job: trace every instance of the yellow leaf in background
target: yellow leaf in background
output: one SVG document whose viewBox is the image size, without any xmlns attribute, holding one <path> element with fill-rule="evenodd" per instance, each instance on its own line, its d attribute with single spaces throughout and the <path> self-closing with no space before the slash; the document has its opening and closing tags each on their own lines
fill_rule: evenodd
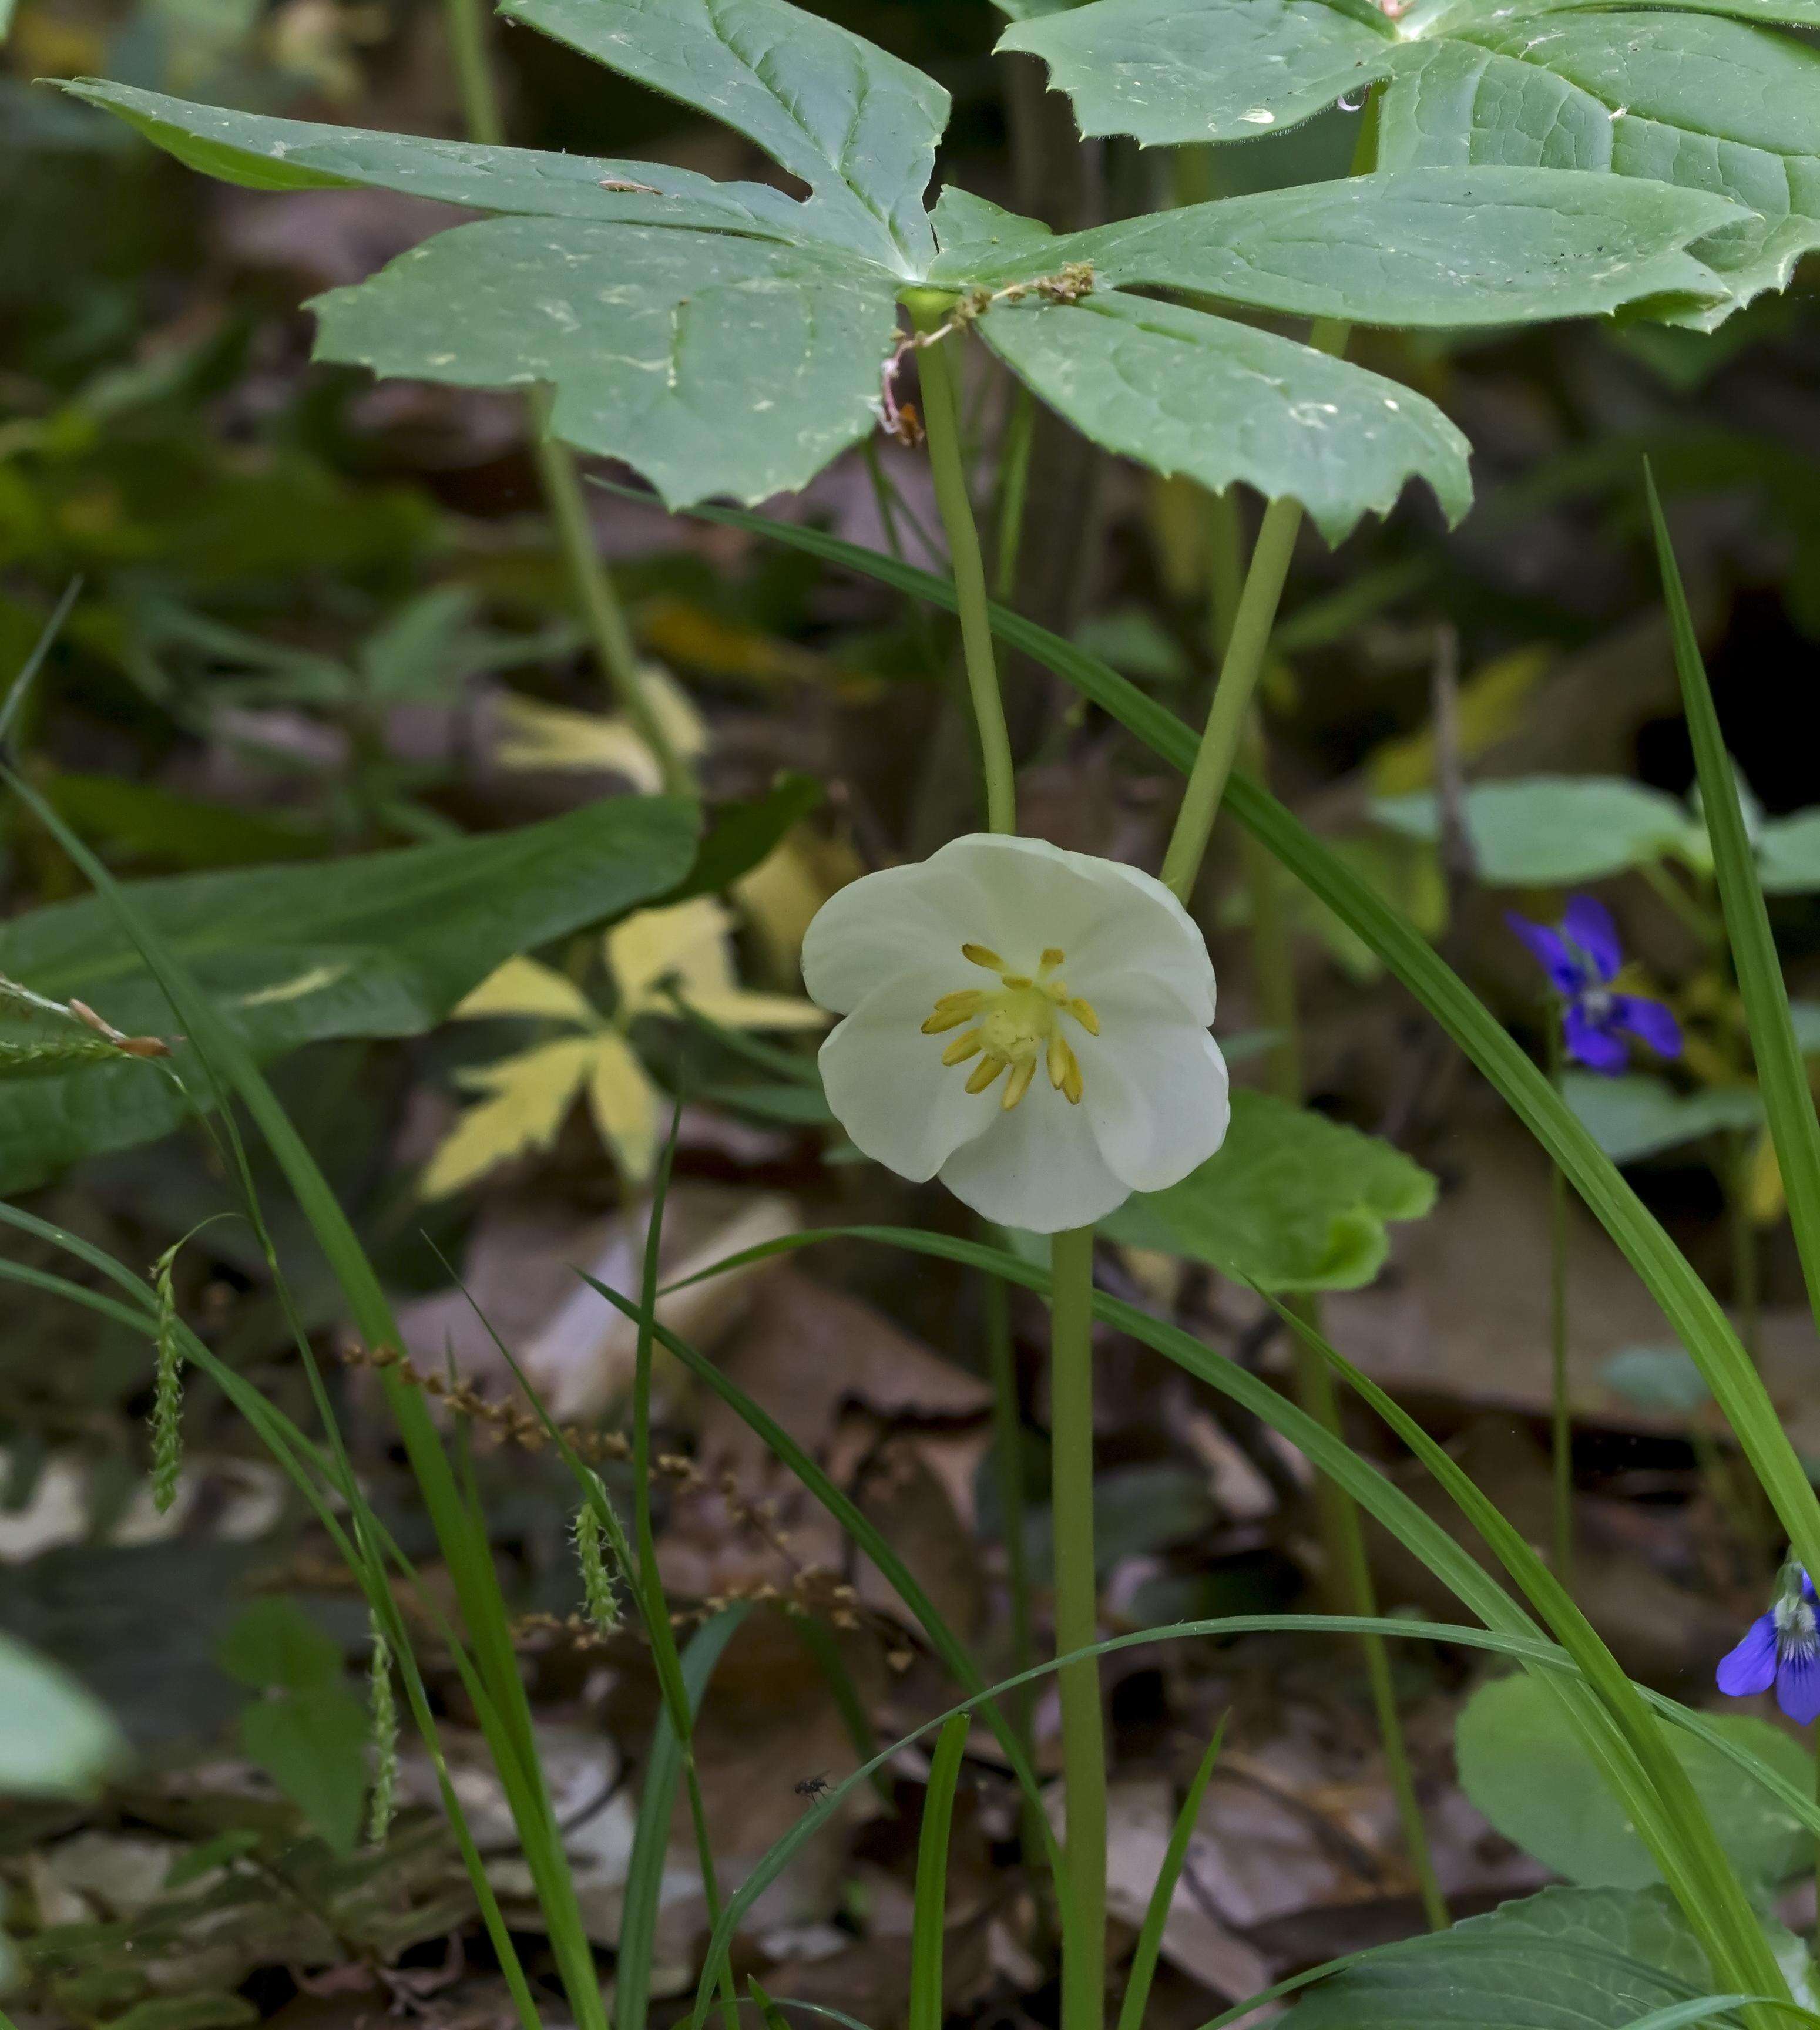
<svg viewBox="0 0 1820 2030">
<path fill-rule="evenodd" d="M 1546 645 L 1532 645 L 1494 660 L 1468 677 L 1461 686 L 1458 705 L 1461 757 L 1469 760 L 1521 727 L 1528 697 L 1551 664 L 1553 652 Z M 1435 747 L 1431 726 L 1417 734 L 1380 745 L 1368 760 L 1367 771 L 1372 794 L 1380 796 L 1402 794 L 1432 786 Z"/>
<path fill-rule="evenodd" d="M 665 659 L 723 679 L 735 679 L 767 688 L 824 678 L 830 673 L 826 659 L 756 628 L 727 622 L 683 599 L 662 596 L 643 604 L 638 614 L 639 632 L 646 643 Z"/>
<path fill-rule="evenodd" d="M 1785 1206 L 1785 1193 L 1771 1133 L 1766 1125 L 1759 1131 L 1744 1169 L 1746 1206 L 1750 1218 L 1759 1225 L 1769 1226 L 1778 1222 Z"/>
<path fill-rule="evenodd" d="M 590 1107 L 597 1129 L 612 1153 L 622 1177 L 634 1183 L 646 1183 L 655 1169 L 659 1141 L 661 1096 L 634 1051 L 621 1036 L 610 1032 L 596 1039 L 586 1084 Z"/>
<path fill-rule="evenodd" d="M 726 908 L 710 897 L 699 897 L 672 907 L 637 912 L 606 934 L 606 954 L 627 1009 L 632 1012 L 668 1009 L 670 1000 L 660 989 L 663 983 L 673 980 L 679 989 L 701 991 L 730 991 L 738 986 L 728 938 L 732 920 Z"/>
<path fill-rule="evenodd" d="M 508 692 L 497 701 L 499 730 L 493 757 L 502 768 L 525 770 L 581 769 L 617 772 L 642 793 L 661 789 L 662 775 L 651 752 L 623 715 L 597 715 L 549 705 Z M 706 726 L 683 690 L 660 667 L 646 664 L 641 671 L 648 697 L 659 724 L 679 754 L 692 760 L 705 752 L 708 742 Z"/>
<path fill-rule="evenodd" d="M 621 992 L 626 1017 L 643 1012 L 673 1012 L 668 986 L 698 1011 L 727 1027 L 774 1028 L 821 1027 L 826 1017 L 811 1003 L 798 997 L 747 992 L 738 983 L 730 938 L 733 920 L 727 908 L 712 898 L 701 897 L 668 909 L 640 911 L 606 934 L 607 957 Z"/>
<path fill-rule="evenodd" d="M 817 1029 L 825 1027 L 829 1018 L 824 1011 L 804 998 L 737 989 L 723 992 L 696 992 L 683 988 L 683 998 L 690 1007 L 725 1028 Z"/>
<path fill-rule="evenodd" d="M 512 957 L 474 989 L 455 1007 L 454 1016 L 467 1019 L 498 1016 L 523 1016 L 570 1021 L 587 1028 L 595 1027 L 601 1018 L 572 980 L 537 961 L 521 956 Z"/>
<path fill-rule="evenodd" d="M 599 1039 L 590 1037 L 560 1040 L 463 1075 L 463 1084 L 487 1095 L 463 1113 L 450 1134 L 433 1154 L 419 1180 L 419 1193 L 427 1199 L 452 1193 L 511 1157 L 549 1148 L 591 1067 Z"/>
<path fill-rule="evenodd" d="M 844 841 L 825 839 L 799 827 L 782 840 L 765 860 L 735 883 L 733 893 L 741 910 L 761 947 L 771 978 L 782 983 L 798 980 L 802 944 L 810 923 L 828 898 L 865 872 L 858 856 Z"/>
</svg>

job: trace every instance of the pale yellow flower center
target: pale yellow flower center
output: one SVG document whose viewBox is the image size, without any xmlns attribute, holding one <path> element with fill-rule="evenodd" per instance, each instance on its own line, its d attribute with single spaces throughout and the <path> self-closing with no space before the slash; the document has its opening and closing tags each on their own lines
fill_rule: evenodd
<svg viewBox="0 0 1820 2030">
<path fill-rule="evenodd" d="M 1045 1064 L 1051 1085 L 1072 1104 L 1078 1104 L 1085 1087 L 1081 1066 L 1063 1031 L 1062 1017 L 1066 1014 L 1093 1036 L 1100 1034 L 1099 1017 L 1088 1001 L 1071 995 L 1057 972 L 1066 956 L 1060 948 L 1046 948 L 1034 976 L 1015 972 L 996 952 L 971 942 L 960 947 L 968 962 L 998 975 L 999 990 L 962 990 L 942 996 L 921 1026 L 922 1034 L 936 1035 L 971 1024 L 943 1048 L 942 1062 L 951 1067 L 979 1058 L 966 1084 L 968 1093 L 981 1094 L 1008 1070 L 1000 1105 L 1007 1111 L 1017 1106 L 1029 1089 L 1040 1061 Z"/>
</svg>

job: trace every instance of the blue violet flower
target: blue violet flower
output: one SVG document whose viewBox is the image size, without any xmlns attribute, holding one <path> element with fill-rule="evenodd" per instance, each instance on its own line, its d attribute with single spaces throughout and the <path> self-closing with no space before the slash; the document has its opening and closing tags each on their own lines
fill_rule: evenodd
<svg viewBox="0 0 1820 2030">
<path fill-rule="evenodd" d="M 1681 1050 L 1681 1031 L 1671 1010 L 1654 999 L 1610 991 L 1624 959 L 1613 919 L 1602 903 L 1583 894 L 1569 901 L 1559 925 L 1552 928 L 1509 912 L 1506 922 L 1539 961 L 1562 1002 L 1562 1038 L 1568 1058 L 1598 1074 L 1617 1076 L 1628 1062 L 1624 1035 L 1637 1037 L 1662 1058 L 1673 1058 Z"/>
<path fill-rule="evenodd" d="M 1751 1696 L 1774 1688 L 1778 1705 L 1788 1718 L 1803 1726 L 1820 1717 L 1820 1630 L 1817 1630 L 1815 1589 L 1804 1568 L 1792 1563 L 1784 1567 L 1774 1606 L 1753 1623 L 1742 1641 L 1719 1662 L 1716 1675 L 1718 1690 L 1730 1697 Z"/>
</svg>

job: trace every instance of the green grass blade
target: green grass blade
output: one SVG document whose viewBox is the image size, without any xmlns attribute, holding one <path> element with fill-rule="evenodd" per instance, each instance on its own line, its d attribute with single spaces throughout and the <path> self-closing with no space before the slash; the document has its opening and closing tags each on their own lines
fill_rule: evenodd
<svg viewBox="0 0 1820 2030">
<path fill-rule="evenodd" d="M 81 591 L 83 582 L 79 575 L 69 582 L 0 704 L 0 752 L 5 751 L 39 672 Z M 3 29 L 0 29 L 0 40 L 3 40 Z M 0 18 L 6 10 L 0 6 Z"/>
<path fill-rule="evenodd" d="M 862 1697 L 843 1659 L 833 1630 L 821 1620 L 801 1615 L 791 1616 L 790 1626 L 821 1673 L 856 1757 L 861 1761 L 869 1760 L 877 1749 L 876 1734 Z M 895 1816 L 895 1797 L 888 1775 L 880 1772 L 875 1779 L 875 1789 L 888 1812 Z"/>
<path fill-rule="evenodd" d="M 906 2014 L 907 2030 L 942 2030 L 947 1873 L 955 1793 L 970 1729 L 969 1716 L 955 1713 L 944 1723 L 934 1753 L 924 1801 L 915 1881 L 910 1981 Z"/>
<path fill-rule="evenodd" d="M 609 2030 L 608 2019 L 573 1881 L 535 1749 L 529 1703 L 513 1650 L 507 1612 L 487 1542 L 472 1529 L 451 1467 L 425 1403 L 387 1368 L 379 1378 L 441 1548 L 475 1649 L 477 1670 L 489 1695 L 479 1716 L 510 1803 L 579 2030 Z M 362 1334 L 370 1346 L 400 1345 L 400 1338 L 378 1278 L 322 1173 L 240 1039 L 184 966 L 87 847 L 14 771 L 0 767 L 0 778 L 39 819 L 112 909 L 166 998 L 218 1090 L 225 1084 L 239 1096 L 270 1146 L 335 1273 Z"/>
<path fill-rule="evenodd" d="M 1645 483 L 1687 723 L 1698 773 L 1703 813 L 1712 847 L 1717 885 L 1744 1006 L 1758 1076 L 1811 1307 L 1820 1321 L 1820 1131 L 1804 1061 L 1792 1025 L 1787 993 L 1738 793 L 1654 480 L 1645 460 Z"/>
<path fill-rule="evenodd" d="M 1173 1828 L 1131 1961 L 1116 2030 L 1141 2030 L 1167 1923 L 1204 1798 L 1223 1744 L 1227 1720 L 1223 1716 L 1190 1784 Z"/>
<path fill-rule="evenodd" d="M 1615 1724 L 1647 1780 L 1660 1813 L 1632 1814 L 1654 1857 L 1719 1972 L 1773 1994 L 1786 1987 L 1748 1898 L 1685 1772 L 1636 1690 L 1560 1581 L 1450 1454 L 1379 1386 L 1342 1355 L 1305 1318 L 1267 1298 L 1286 1325 L 1324 1360 L 1419 1458 L 1545 1618 Z"/>
<path fill-rule="evenodd" d="M 676 1791 L 683 1767 L 683 1746 L 667 1707 L 659 1712 L 644 1775 L 623 1901 L 620 1940 L 616 1969 L 616 1999 L 619 2030 L 644 2030 L 649 2002 L 649 1985 L 661 1894 Z M 743 1602 L 722 1611 L 697 1630 L 679 1659 L 683 1690 L 691 1720 L 726 1646 L 750 1610 Z"/>
<path fill-rule="evenodd" d="M 970 1654 L 904 1563 L 873 1524 L 782 1427 L 701 1352 L 660 1322 L 655 1324 L 656 1340 L 739 1415 L 829 1513 L 875 1565 L 916 1617 L 932 1647 L 955 1678 L 973 1690 L 984 1684 Z M 1040 1813 L 1042 1794 L 1029 1760 L 1003 1714 L 990 1705 L 984 1714 L 1025 1792 Z M 636 1307 L 631 1300 L 582 1271 L 582 1280 L 627 1318 L 636 1317 Z M 1059 1856 L 1051 1835 L 1046 1843 L 1050 1866 L 1059 1872 Z M 876 1758 L 868 1768 L 882 1766 Z"/>
<path fill-rule="evenodd" d="M 1708 2022 L 1731 2015 L 1740 2008 L 1755 2006 L 1774 2010 L 1810 2023 L 1819 2021 L 1812 2012 L 1785 1998 L 1762 1995 L 1734 1995 L 1709 1996 L 1666 2006 L 1634 2021 L 1626 2030 L 1688 2030 L 1686 2027 Z"/>
<path fill-rule="evenodd" d="M 1702 1374 L 1803 1563 L 1820 1558 L 1820 1502 L 1751 1363 L 1712 1293 L 1546 1078 L 1424 936 L 1261 787 L 1236 769 L 1228 782 L 1224 807 L 1360 938 L 1439 1023 L 1555 1161 L 1636 1271 Z M 1196 749 L 1196 734 L 1165 706 L 1148 697 L 1100 660 L 1016 614 L 994 606 L 992 626 L 1001 639 L 1065 679 L 1178 771 L 1188 772 Z M 822 534 L 731 509 L 695 510 L 703 518 L 754 531 L 954 611 L 955 597 L 950 581 Z"/>
</svg>

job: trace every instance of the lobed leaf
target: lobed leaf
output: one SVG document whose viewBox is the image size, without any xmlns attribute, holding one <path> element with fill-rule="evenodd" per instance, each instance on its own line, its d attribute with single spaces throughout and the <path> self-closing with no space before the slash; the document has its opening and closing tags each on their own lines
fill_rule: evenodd
<svg viewBox="0 0 1820 2030">
<path fill-rule="evenodd" d="M 1327 541 L 1337 545 L 1367 512 L 1387 513 L 1412 476 L 1427 481 L 1451 524 L 1471 506 L 1470 446 L 1436 406 L 1405 387 L 1283 336 L 1192 309 L 1099 290 L 1074 307 L 1030 300 L 995 310 L 977 326 L 987 344 L 1044 400 L 1093 441 L 1165 474 L 1184 473 L 1217 493 L 1241 479 L 1270 497 L 1298 500 Z"/>
<path fill-rule="evenodd" d="M 719 182 L 691 171 L 658 165 L 339 127 L 195 103 L 105 79 L 80 79 L 63 87 L 73 95 L 117 115 L 151 141 L 193 169 L 241 187 L 273 191 L 360 186 L 382 188 L 489 211 L 726 231 L 789 240 L 813 238 L 816 210 L 762 184 Z"/>
<path fill-rule="evenodd" d="M 1598 314 L 1650 299 L 1709 303 L 1724 293 L 1710 269 L 1685 248 L 1744 215 L 1729 198 L 1659 182 L 1610 179 L 1565 168 L 1499 165 L 1415 168 L 1228 198 L 1007 248 L 989 266 L 971 241 L 933 263 L 933 277 L 1002 285 L 1051 274 L 1066 262 L 1091 263 L 1098 286 L 1137 284 L 1189 290 L 1260 308 L 1370 325 L 1465 326 Z"/>
<path fill-rule="evenodd" d="M 1762 290 L 1785 286 L 1801 254 L 1820 243 L 1820 52 L 1768 24 L 1820 23 L 1817 0 L 1695 0 L 1653 9 L 1604 6 L 1577 0 L 1419 0 L 1394 20 L 1363 0 L 1093 0 L 1093 4 L 1014 25 L 999 45 L 1041 55 L 1088 134 L 1132 133 L 1146 144 L 1230 140 L 1299 123 L 1348 94 L 1380 81 L 1379 159 L 1381 169 L 1495 165 L 1567 169 L 1724 194 L 1743 209 L 1692 249 L 1711 272 L 1706 302 L 1669 309 L 1672 319 L 1709 329 Z"/>
<path fill-rule="evenodd" d="M 917 273 L 933 245 L 922 201 L 949 108 L 948 94 L 923 73 L 848 31 L 780 0 L 502 0 L 501 12 L 737 130 L 810 187 L 846 244 L 906 276 Z"/>
<path fill-rule="evenodd" d="M 822 248 L 571 219 L 503 217 L 459 227 L 411 250 L 367 282 L 318 297 L 318 357 L 367 365 L 376 373 L 482 387 L 554 386 L 552 432 L 577 448 L 621 459 L 646 476 L 672 507 L 724 493 L 750 503 L 801 485 L 877 420 L 880 370 L 895 333 L 895 284 L 886 273 Z"/>
</svg>

